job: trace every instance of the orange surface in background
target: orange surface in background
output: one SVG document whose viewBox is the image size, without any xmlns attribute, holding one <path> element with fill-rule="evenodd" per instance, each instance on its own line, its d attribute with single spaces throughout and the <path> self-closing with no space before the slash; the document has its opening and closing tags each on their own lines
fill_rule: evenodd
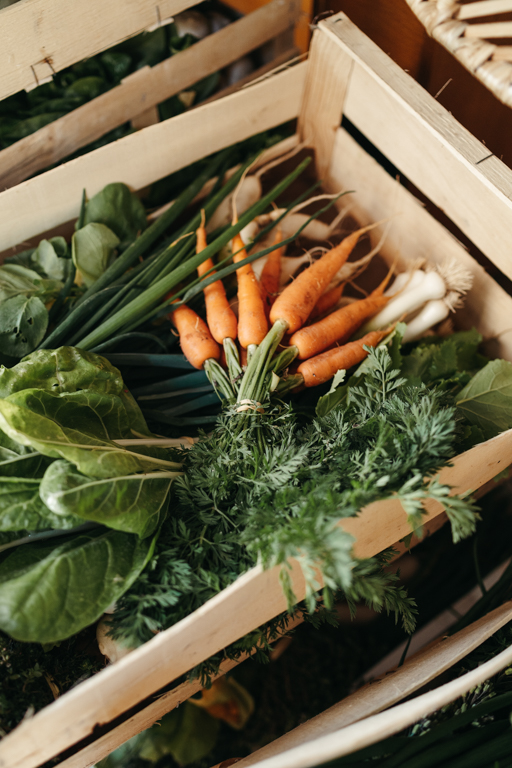
<svg viewBox="0 0 512 768">
<path fill-rule="evenodd" d="M 314 0 L 301 0 L 301 7 L 298 21 L 297 22 L 294 35 L 294 42 L 297 48 L 303 53 L 308 52 L 311 33 L 309 26 L 313 17 Z M 245 15 L 267 4 L 268 0 L 222 0 L 228 6 Z"/>
</svg>

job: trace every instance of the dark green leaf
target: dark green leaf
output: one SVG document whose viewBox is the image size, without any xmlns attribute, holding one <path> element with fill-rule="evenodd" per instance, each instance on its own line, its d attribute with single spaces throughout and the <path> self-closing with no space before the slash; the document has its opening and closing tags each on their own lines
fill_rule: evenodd
<svg viewBox="0 0 512 768">
<path fill-rule="evenodd" d="M 69 529 L 82 524 L 84 520 L 74 515 L 71 510 L 67 514 L 58 516 L 53 514 L 51 510 L 47 508 L 40 496 L 40 480 L 20 477 L 0 477 L 0 531 L 18 531 L 22 530 L 37 531 L 52 528 Z"/>
<path fill-rule="evenodd" d="M 203 710 L 186 701 L 185 703 L 165 716 L 159 725 L 149 730 L 140 750 L 140 757 L 153 763 L 157 762 L 166 755 L 171 755 L 179 765 L 184 766 L 204 758 L 213 748 L 217 738 L 220 722 Z"/>
<path fill-rule="evenodd" d="M 48 311 L 39 297 L 18 295 L 10 298 L 0 304 L 0 350 L 5 354 L 19 358 L 24 356 L 31 352 L 43 340 L 48 324 Z"/>
<path fill-rule="evenodd" d="M 138 534 L 142 538 L 153 533 L 166 511 L 166 504 L 171 484 L 174 478 L 173 473 L 158 472 L 97 480 L 92 480 L 79 472 L 67 461 L 55 461 L 50 465 L 41 483 L 40 494 L 46 505 L 57 515 L 66 517 L 74 514 L 85 520 L 96 521 L 114 529 Z"/>
<path fill-rule="evenodd" d="M 28 478 L 42 477 L 51 460 L 9 438 L 4 432 L 0 431 L 0 477 L 5 477 L 16 476 Z"/>
<path fill-rule="evenodd" d="M 90 199 L 86 206 L 85 223 L 99 223 L 106 226 L 115 233 L 123 245 L 127 245 L 135 239 L 139 233 L 145 229 L 147 224 L 145 208 L 137 196 L 130 191 L 129 187 L 122 183 L 113 183 L 108 185 Z"/>
<path fill-rule="evenodd" d="M 480 428 L 487 440 L 505 430 L 512 428 L 512 364 L 504 360 L 495 360 L 490 362 L 474 376 L 464 389 L 460 392 L 455 401 L 458 409 L 470 423 Z"/>
<path fill-rule="evenodd" d="M 35 387 L 56 393 L 68 393 L 86 389 L 100 393 L 122 395 L 124 387 L 120 372 L 103 357 L 71 347 L 61 347 L 55 350 L 41 350 L 34 352 L 19 363 L 10 369 L 0 368 L 0 399 L 19 391 Z"/>
<path fill-rule="evenodd" d="M 56 642 L 71 636 L 98 619 L 107 607 L 121 596 L 139 575 L 152 551 L 155 541 L 149 538 L 142 540 L 130 534 L 109 530 L 74 537 L 57 547 L 34 543 L 20 546 L 0 563 L 0 628 L 18 640 L 45 643 Z"/>
<path fill-rule="evenodd" d="M 176 470 L 176 464 L 130 451 L 111 441 L 109 434 L 117 440 L 116 430 L 124 431 L 129 425 L 122 426 L 123 409 L 120 399 L 91 392 L 77 392 L 61 396 L 36 389 L 26 389 L 0 400 L 0 428 L 15 441 L 31 447 L 47 456 L 67 459 L 76 465 L 81 472 L 92 477 L 112 477 L 159 469 Z M 112 404 L 117 400 L 117 411 Z"/>
<path fill-rule="evenodd" d="M 120 241 L 116 234 L 108 227 L 101 223 L 92 222 L 86 225 L 73 234 L 72 241 L 72 254 L 73 262 L 82 275 L 85 285 L 89 287 L 103 274 L 114 259 L 114 252 Z"/>
</svg>

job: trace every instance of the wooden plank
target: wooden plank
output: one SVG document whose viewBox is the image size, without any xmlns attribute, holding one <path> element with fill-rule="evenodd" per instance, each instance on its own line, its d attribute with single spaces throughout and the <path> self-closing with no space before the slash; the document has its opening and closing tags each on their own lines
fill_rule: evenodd
<svg viewBox="0 0 512 768">
<path fill-rule="evenodd" d="M 168 98 L 191 86 L 208 75 L 228 65 L 290 27 L 298 12 L 297 0 L 274 0 L 264 8 L 238 20 L 195 44 L 188 49 L 152 67 L 145 67 L 129 76 L 119 85 L 0 152 L 0 189 L 7 189 L 68 156 L 119 126 L 138 117 Z M 145 127 L 151 123 L 146 122 L 135 127 Z"/>
<path fill-rule="evenodd" d="M 304 62 L 257 83 L 219 101 L 215 101 L 167 121 L 156 124 L 96 150 L 0 193 L 0 219 L 5 223 L 0 236 L 0 252 L 78 216 L 83 187 L 90 197 L 111 181 L 122 181 L 134 189 L 139 189 L 203 157 L 261 131 L 267 130 L 295 118 L 299 112 L 307 63 Z M 281 94 L 279 99 L 274 98 L 277 91 Z"/>
<path fill-rule="evenodd" d="M 512 603 L 509 601 L 451 637 L 444 637 L 435 644 L 420 652 L 405 662 L 403 666 L 382 678 L 370 683 L 326 710 L 267 745 L 237 763 L 238 768 L 249 768 L 268 758 L 277 756 L 288 750 L 305 744 L 382 711 L 404 699 L 440 675 L 474 650 L 512 619 Z"/>
<path fill-rule="evenodd" d="M 202 688 L 198 680 L 185 682 L 159 697 L 144 709 L 72 756 L 59 763 L 59 768 L 89 768 L 102 759 L 135 735 L 148 728 L 170 711 L 187 700 Z M 244 653 L 237 661 L 227 660 L 221 664 L 219 674 L 211 679 L 216 679 L 230 671 L 248 658 L 253 654 Z M 291 618 L 287 626 L 287 633 L 303 622 L 302 615 Z"/>
<path fill-rule="evenodd" d="M 23 89 L 29 90 L 44 81 L 50 80 L 53 74 L 78 61 L 96 54 L 144 30 L 166 22 L 174 15 L 195 4 L 195 0 L 133 0 L 88 0 L 87 4 L 76 0 L 21 0 L 15 4 L 0 11 L 0 100 Z"/>
<path fill-rule="evenodd" d="M 342 51 L 336 41 L 324 34 L 314 34 L 310 50 L 308 74 L 304 91 L 304 98 L 299 119 L 299 134 L 305 143 L 315 148 L 315 159 L 318 179 L 323 179 L 329 167 L 337 129 L 340 124 L 343 111 L 343 105 L 353 63 L 351 55 Z"/>
<path fill-rule="evenodd" d="M 279 578 L 279 567 L 264 571 L 259 567 L 255 567 L 180 623 L 156 636 L 140 648 L 67 693 L 28 720 L 23 722 L 0 743 L 0 768 L 33 768 L 91 735 L 97 724 L 108 723 L 139 701 L 143 700 L 258 626 L 262 625 L 288 609 Z M 387 548 L 409 532 L 404 511 L 398 502 L 391 500 L 370 505 L 356 518 L 343 519 L 340 525 L 355 537 L 354 552 L 358 558 L 370 557 Z M 453 466 L 442 470 L 438 479 L 453 486 L 455 491 L 475 489 L 512 463 L 512 429 L 454 458 Z M 295 561 L 290 561 L 290 575 L 292 587 L 298 601 L 305 597 L 306 587 L 300 568 Z M 440 504 L 428 505 L 427 521 L 442 513 Z M 54 733 L 50 744 L 46 737 L 48 731 Z"/>
<path fill-rule="evenodd" d="M 463 329 L 477 326 L 486 343 L 486 351 L 491 356 L 512 360 L 512 327 L 508 320 L 512 315 L 512 299 L 467 252 L 459 242 L 438 222 L 432 217 L 416 199 L 357 144 L 342 128 L 338 130 L 327 187 L 334 190 L 347 189 L 356 192 L 341 200 L 342 204 L 352 206 L 353 214 L 362 225 L 392 216 L 391 220 L 384 228 L 387 234 L 381 253 L 390 264 L 398 257 L 400 267 L 404 268 L 408 262 L 424 259 L 432 263 L 441 263 L 454 259 L 473 275 L 474 287 L 466 297 L 464 307 L 456 312 L 458 323 Z M 382 228 L 371 233 L 372 243 L 377 244 L 383 232 Z"/>
<path fill-rule="evenodd" d="M 347 53 L 353 52 L 355 64 L 345 102 L 344 113 L 390 161 L 457 224 L 462 231 L 508 276 L 512 278 L 512 263 L 508 241 L 512 225 L 512 171 L 481 144 L 442 107 L 356 28 L 342 13 L 318 24 Z"/>
<path fill-rule="evenodd" d="M 479 1 L 460 6 L 455 15 L 456 19 L 470 19 L 493 15 L 512 11 L 512 0 L 479 0 Z"/>
<path fill-rule="evenodd" d="M 448 704 L 503 670 L 512 662 L 512 647 L 508 647 L 500 653 L 475 669 L 450 682 L 411 700 L 332 732 L 273 756 L 255 763 L 260 768 L 310 768 L 349 754 L 396 734 L 435 711 Z"/>
</svg>

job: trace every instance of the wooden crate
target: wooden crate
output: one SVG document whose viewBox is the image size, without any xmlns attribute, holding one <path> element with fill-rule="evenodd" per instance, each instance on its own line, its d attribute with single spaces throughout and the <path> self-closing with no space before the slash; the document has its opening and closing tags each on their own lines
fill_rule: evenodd
<svg viewBox="0 0 512 768">
<path fill-rule="evenodd" d="M 110 181 L 123 181 L 136 190 L 198 159 L 240 140 L 298 117 L 298 131 L 281 149 L 306 141 L 315 148 L 318 173 L 328 188 L 358 190 L 352 196 L 353 212 L 362 223 L 392 216 L 383 255 L 389 260 L 398 256 L 403 265 L 420 257 L 433 261 L 454 257 L 475 275 L 475 286 L 458 316 L 461 327 L 476 326 L 496 354 L 512 361 L 512 300 L 442 225 L 339 126 L 344 114 L 418 189 L 444 211 L 505 275 L 512 277 L 507 235 L 512 225 L 512 172 L 494 157 L 351 23 L 343 13 L 320 23 L 312 39 L 310 59 L 229 96 L 148 128 L 0 193 L 0 220 L 7 223 L 1 234 L 0 251 L 77 217 L 83 187 L 91 196 Z M 62 768 L 86 768 L 197 691 L 198 683 L 184 683 L 173 689 L 164 688 L 204 660 L 287 609 L 279 581 L 279 568 L 266 571 L 257 566 L 184 620 L 66 694 L 15 729 L 0 745 L 1 768 L 33 768 L 60 754 Z M 452 466 L 441 471 L 438 478 L 459 493 L 478 489 L 512 463 L 512 429 L 456 457 Z M 388 500 L 370 505 L 356 518 L 344 519 L 341 525 L 355 537 L 354 553 L 360 557 L 373 556 L 409 533 L 401 504 Z M 306 589 L 298 563 L 291 562 L 293 590 L 300 601 Z M 427 526 L 436 524 L 443 512 L 439 504 L 427 504 Z M 234 665 L 226 661 L 223 672 Z"/>
<path fill-rule="evenodd" d="M 190 48 L 152 67 L 147 66 L 129 75 L 117 86 L 19 141 L 0 152 L 0 189 L 6 189 L 53 165 L 129 121 L 136 130 L 158 121 L 158 104 L 262 46 L 271 44 L 268 62 L 229 90 L 234 90 L 294 57 L 299 51 L 293 41 L 294 29 L 301 17 L 299 0 L 271 0 L 224 28 L 198 42 Z M 159 5 L 138 1 L 104 3 L 98 0 L 86 6 L 76 1 L 60 0 L 48 4 L 39 0 L 23 0 L 0 12 L 0 100 L 23 89 L 29 90 L 52 79 L 55 73 L 74 63 L 108 48 L 146 29 L 152 30 L 173 20 L 172 16 L 192 6 L 198 0 L 166 0 Z M 25 35 L 28 28 L 33 34 Z"/>
</svg>

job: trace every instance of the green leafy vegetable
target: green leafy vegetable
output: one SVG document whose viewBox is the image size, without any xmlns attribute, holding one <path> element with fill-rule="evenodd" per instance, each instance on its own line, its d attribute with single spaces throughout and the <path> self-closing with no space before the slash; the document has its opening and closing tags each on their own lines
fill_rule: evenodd
<svg viewBox="0 0 512 768">
<path fill-rule="evenodd" d="M 49 459 L 9 438 L 6 434 L 0 431 L 0 477 L 18 476 L 28 478 L 42 477 L 50 461 Z"/>
<path fill-rule="evenodd" d="M 149 538 L 142 540 L 128 533 L 108 530 L 73 537 L 57 547 L 34 543 L 18 547 L 0 563 L 0 628 L 16 639 L 30 642 L 51 643 L 67 638 L 98 619 L 107 607 L 129 587 L 141 572 L 152 552 L 153 540 Z"/>
<path fill-rule="evenodd" d="M 6 354 L 16 358 L 23 357 L 34 349 L 43 340 L 48 324 L 48 312 L 40 298 L 34 296 L 28 297 L 21 294 L 7 299 L 0 304 L 0 349 Z"/>
<path fill-rule="evenodd" d="M 486 440 L 512 427 L 512 364 L 504 360 L 495 360 L 490 362 L 472 378 L 465 388 L 458 395 L 455 401 L 458 409 L 470 423 L 481 429 Z"/>
<path fill-rule="evenodd" d="M 49 240 L 42 240 L 35 251 L 31 254 L 30 259 L 31 265 L 46 277 L 61 281 L 65 279 L 67 259 L 62 257 L 67 254 L 67 244 L 63 238 L 53 238 Z M 60 253 L 56 253 L 58 249 Z"/>
<path fill-rule="evenodd" d="M 180 468 L 174 463 L 133 452 L 109 440 L 109 429 L 119 424 L 121 412 L 109 414 L 108 410 L 110 398 L 96 393 L 72 393 L 63 397 L 35 389 L 18 392 L 0 401 L 0 428 L 12 439 L 53 458 L 64 458 L 75 464 L 80 471 L 89 476 L 102 478 L 129 475 L 138 472 L 165 468 L 171 470 Z M 73 400 L 73 394 L 80 397 Z"/>
<path fill-rule="evenodd" d="M 109 228 L 119 239 L 122 249 L 136 238 L 147 226 L 146 212 L 143 203 L 130 190 L 124 183 L 111 183 L 106 186 L 89 200 L 86 206 L 84 224 L 99 223 Z"/>
<path fill-rule="evenodd" d="M 94 480 L 81 474 L 67 461 L 55 461 L 48 468 L 41 483 L 40 494 L 43 501 L 57 516 L 68 517 L 75 514 L 84 520 L 96 521 L 114 529 L 138 534 L 142 538 L 152 534 L 165 514 L 171 484 L 177 473 L 160 472 Z"/>
<path fill-rule="evenodd" d="M 17 477 L 0 477 L 0 531 L 19 531 L 23 530 L 36 531 L 51 528 L 69 529 L 82 524 L 83 520 L 73 514 L 72 510 L 58 518 L 46 507 L 39 494 L 40 480 Z"/>
<path fill-rule="evenodd" d="M 0 398 L 5 398 L 16 392 L 36 386 L 40 389 L 56 393 L 68 393 L 86 389 L 99 393 L 121 395 L 124 389 L 121 373 L 104 358 L 89 352 L 70 347 L 61 347 L 55 350 L 41 350 L 35 352 L 10 369 L 0 367 Z"/>
<path fill-rule="evenodd" d="M 114 252 L 120 242 L 119 238 L 106 225 L 99 223 L 89 223 L 73 234 L 72 241 L 72 257 L 74 265 L 83 277 L 85 285 L 89 287 L 103 274 L 113 261 Z"/>
</svg>

